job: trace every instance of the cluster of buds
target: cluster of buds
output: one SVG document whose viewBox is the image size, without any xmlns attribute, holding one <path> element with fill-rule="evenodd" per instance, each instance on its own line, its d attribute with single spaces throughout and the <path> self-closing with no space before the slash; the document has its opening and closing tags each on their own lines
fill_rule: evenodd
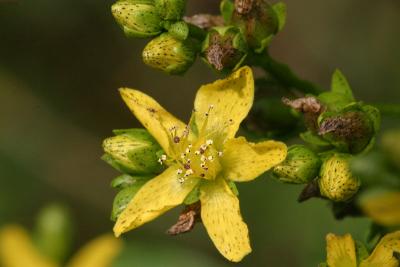
<svg viewBox="0 0 400 267">
<path fill-rule="evenodd" d="M 347 202 L 356 194 L 360 186 L 360 181 L 353 173 L 350 167 L 350 162 L 355 155 L 369 151 L 375 142 L 376 136 L 380 126 L 380 117 L 379 110 L 372 106 L 355 101 L 351 88 L 343 74 L 338 70 L 333 74 L 331 91 L 323 93 L 316 97 L 312 96 L 303 97 L 295 100 L 283 99 L 284 103 L 298 112 L 303 114 L 308 131 L 300 136 L 309 144 L 313 146 L 317 154 L 313 154 L 302 147 L 294 147 L 289 152 L 287 160 L 274 170 L 275 174 L 281 181 L 295 183 L 309 183 L 303 193 L 309 191 L 316 196 L 327 198 L 335 202 Z M 311 161 L 311 155 L 315 156 L 322 164 L 319 169 L 316 164 L 317 160 Z M 319 190 L 306 190 L 311 187 Z"/>
<path fill-rule="evenodd" d="M 197 54 L 201 53 L 205 61 L 217 71 L 232 71 L 239 67 L 247 56 L 249 49 L 257 53 L 263 52 L 276 33 L 280 31 L 285 23 L 286 6 L 282 3 L 271 5 L 264 0 L 224 0 L 221 4 L 222 17 L 203 14 L 196 15 L 192 17 L 183 17 L 186 5 L 186 0 L 118 0 L 112 7 L 112 14 L 125 33 L 127 37 L 144 38 L 151 37 L 156 39 L 149 42 L 143 52 L 143 59 L 146 64 L 169 74 L 182 74 L 188 70 L 195 61 Z"/>
<path fill-rule="evenodd" d="M 124 130 L 113 130 L 116 136 L 105 139 L 103 143 L 103 147 L 105 155 L 101 158 L 123 174 L 113 180 L 111 186 L 121 191 L 119 191 L 114 200 L 113 208 L 111 218 L 115 221 L 121 212 L 126 208 L 126 206 L 145 182 L 158 174 L 163 170 L 163 166 L 159 164 L 158 159 L 163 152 L 160 146 L 150 134 L 145 129 L 128 129 Z"/>
<path fill-rule="evenodd" d="M 194 39 L 189 36 L 189 26 L 182 20 L 186 5 L 186 0 L 118 0 L 112 7 L 112 12 L 117 22 L 128 37 L 144 38 L 149 37 L 155 37 L 145 48 L 142 55 L 145 63 L 151 67 L 161 70 L 169 74 L 182 74 L 192 65 L 196 58 L 199 48 Z"/>
</svg>

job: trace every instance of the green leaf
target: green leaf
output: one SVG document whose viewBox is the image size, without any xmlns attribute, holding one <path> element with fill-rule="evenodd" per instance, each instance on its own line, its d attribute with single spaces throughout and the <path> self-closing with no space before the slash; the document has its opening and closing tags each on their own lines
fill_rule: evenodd
<svg viewBox="0 0 400 267">
<path fill-rule="evenodd" d="M 339 69 L 336 69 L 332 77 L 331 90 L 332 92 L 337 93 L 342 95 L 346 98 L 348 102 L 352 102 L 355 101 L 351 88 L 346 78 L 343 74 Z"/>
<path fill-rule="evenodd" d="M 278 32 L 282 30 L 284 27 L 286 23 L 287 12 L 287 8 L 286 4 L 282 2 L 275 3 L 277 4 L 272 5 L 272 7 L 276 14 L 278 19 Z"/>
<path fill-rule="evenodd" d="M 146 182 L 147 181 L 137 181 L 136 183 L 131 186 L 127 187 L 123 189 L 118 193 L 114 199 L 111 217 L 111 220 L 115 221 L 118 217 L 125 209 L 129 203 L 133 198 L 139 190 Z"/>
</svg>

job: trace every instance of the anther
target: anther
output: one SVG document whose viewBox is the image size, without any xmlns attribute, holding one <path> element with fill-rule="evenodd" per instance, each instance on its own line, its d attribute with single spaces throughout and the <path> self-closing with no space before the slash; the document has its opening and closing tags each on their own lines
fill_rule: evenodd
<svg viewBox="0 0 400 267">
<path fill-rule="evenodd" d="M 179 175 L 183 173 L 183 170 L 182 169 L 178 169 L 177 172 L 178 176 Z"/>
<path fill-rule="evenodd" d="M 187 170 L 190 170 L 191 167 L 190 164 L 184 164 L 184 168 Z"/>
<path fill-rule="evenodd" d="M 176 135 L 173 139 L 174 143 L 179 143 L 180 142 L 180 138 L 177 136 Z"/>
<path fill-rule="evenodd" d="M 218 154 L 219 157 L 222 157 L 223 156 L 223 152 L 221 151 L 219 151 Z"/>
<path fill-rule="evenodd" d="M 206 143 L 208 146 L 213 144 L 213 140 L 210 139 L 206 141 Z"/>
<path fill-rule="evenodd" d="M 213 156 L 208 156 L 208 158 L 206 158 L 210 161 L 213 161 L 214 157 L 213 159 Z"/>
</svg>

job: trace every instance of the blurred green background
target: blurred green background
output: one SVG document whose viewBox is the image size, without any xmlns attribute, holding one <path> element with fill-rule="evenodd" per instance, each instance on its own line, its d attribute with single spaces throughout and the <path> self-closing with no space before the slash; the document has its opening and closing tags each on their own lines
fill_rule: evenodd
<svg viewBox="0 0 400 267">
<path fill-rule="evenodd" d="M 75 218 L 76 232 L 73 246 L 77 248 L 98 234 L 111 231 L 112 223 L 109 218 L 114 192 L 108 184 L 118 173 L 100 159 L 102 139 L 111 135 L 111 129 L 138 127 L 138 123 L 121 101 L 116 88 L 123 86 L 138 88 L 155 97 L 169 110 L 184 120 L 188 119 L 192 106 L 192 100 L 199 85 L 214 80 L 216 75 L 199 61 L 184 77 L 171 77 L 143 65 L 140 54 L 147 40 L 127 39 L 112 18 L 110 7 L 113 1 L 85 0 L 0 0 L 0 225 L 13 222 L 32 227 L 36 212 L 47 203 L 54 201 L 66 202 Z M 396 0 L 384 0 L 372 2 L 357 0 L 288 0 L 288 25 L 272 44 L 271 54 L 289 65 L 301 76 L 328 88 L 332 71 L 339 67 L 348 78 L 358 99 L 375 102 L 400 102 L 400 2 Z M 315 199 L 300 205 L 295 201 L 302 187 L 283 185 L 271 179 L 261 178 L 254 182 L 239 185 L 242 213 L 250 228 L 253 252 L 236 266 L 310 267 L 325 259 L 325 236 L 329 231 L 340 234 L 348 232 L 363 240 L 370 221 L 364 219 L 347 219 L 339 222 L 334 220 L 325 202 Z M 125 236 L 130 242 L 130 253 L 125 252 L 114 266 L 212 266 L 231 266 L 217 252 L 200 223 L 192 233 L 177 237 L 169 237 L 163 233 L 175 220 L 179 212 L 179 208 Z M 188 14 L 217 12 L 219 0 L 189 0 Z M 386 128 L 399 122 L 385 121 Z"/>
</svg>

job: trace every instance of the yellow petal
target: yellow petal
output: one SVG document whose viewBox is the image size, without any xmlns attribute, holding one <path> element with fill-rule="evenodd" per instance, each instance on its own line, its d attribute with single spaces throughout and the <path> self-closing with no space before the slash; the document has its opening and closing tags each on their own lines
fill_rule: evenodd
<svg viewBox="0 0 400 267">
<path fill-rule="evenodd" d="M 20 226 L 12 225 L 3 228 L 0 232 L 0 266 L 7 267 L 57 267 L 58 265 L 45 257 L 39 253 L 32 242 L 27 232 Z"/>
<path fill-rule="evenodd" d="M 201 203 L 201 217 L 209 235 L 216 247 L 223 256 L 229 260 L 235 262 L 241 261 L 243 257 L 250 253 L 251 251 L 248 229 L 241 216 L 238 198 L 234 195 L 224 179 L 220 178 L 212 182 L 208 182 L 201 186 L 201 193 L 200 197 Z"/>
<path fill-rule="evenodd" d="M 116 236 L 142 225 L 154 219 L 170 209 L 182 203 L 186 197 L 194 188 L 198 184 L 199 180 L 198 178 L 189 178 L 181 184 L 177 172 L 178 166 L 172 166 L 161 174 L 147 182 L 137 193 L 119 217 L 114 227 L 114 232 Z"/>
<path fill-rule="evenodd" d="M 350 234 L 347 234 L 343 236 L 338 236 L 333 234 L 329 234 L 326 236 L 327 246 L 327 262 L 329 267 L 357 267 L 356 259 L 355 244 Z"/>
<path fill-rule="evenodd" d="M 360 267 L 399 267 L 399 261 L 393 256 L 393 252 L 400 253 L 400 231 L 399 231 L 388 234 L 382 238 L 371 254 L 368 258 L 361 262 Z"/>
<path fill-rule="evenodd" d="M 119 254 L 122 248 L 122 241 L 117 239 L 113 236 L 108 234 L 99 237 L 93 240 L 84 246 L 72 259 L 66 267 L 110 267 L 113 261 Z"/>
<path fill-rule="evenodd" d="M 243 67 L 225 79 L 219 80 L 213 83 L 202 86 L 197 93 L 195 101 L 195 123 L 200 131 L 208 117 L 207 126 L 204 131 L 215 138 L 222 139 L 213 141 L 222 141 L 226 138 L 231 138 L 235 136 L 241 122 L 247 115 L 252 105 L 254 96 L 254 83 L 252 71 L 249 67 Z M 209 111 L 211 105 L 214 107 L 210 111 L 209 116 L 205 116 Z"/>
<path fill-rule="evenodd" d="M 254 144 L 247 142 L 245 138 L 241 137 L 235 139 L 231 139 L 226 142 L 222 158 L 221 159 L 224 171 L 224 177 L 233 181 L 241 182 L 244 181 L 248 181 L 256 178 L 269 169 L 280 163 L 286 158 L 287 152 L 287 148 L 285 144 L 281 142 L 271 141 L 266 141 Z"/>
<path fill-rule="evenodd" d="M 364 213 L 369 217 L 375 222 L 381 225 L 388 226 L 386 227 L 400 225 L 400 192 L 386 192 L 379 195 L 369 197 L 361 201 L 360 205 Z"/>
<path fill-rule="evenodd" d="M 178 119 L 168 112 L 151 97 L 137 90 L 126 88 L 121 88 L 120 92 L 123 99 L 129 108 L 136 117 L 157 141 L 167 154 L 169 154 L 171 150 L 171 142 L 172 142 L 170 129 L 173 127 L 177 127 L 179 131 L 183 131 L 186 125 Z"/>
</svg>

